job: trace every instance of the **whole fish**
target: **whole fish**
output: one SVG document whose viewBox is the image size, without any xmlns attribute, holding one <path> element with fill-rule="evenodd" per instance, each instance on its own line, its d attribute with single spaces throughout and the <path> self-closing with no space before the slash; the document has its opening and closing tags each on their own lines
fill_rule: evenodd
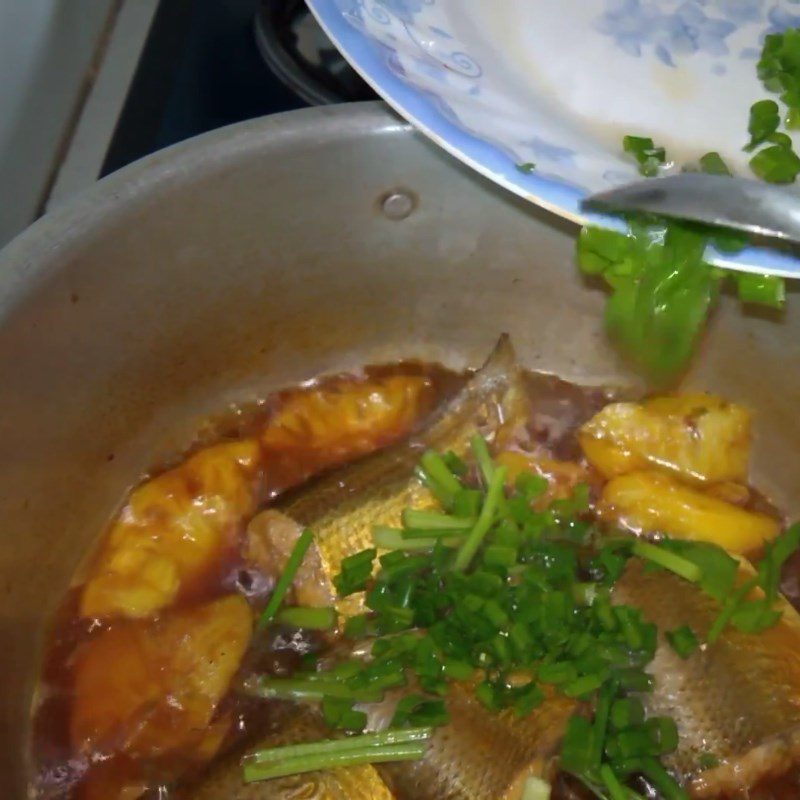
<svg viewBox="0 0 800 800">
<path fill-rule="evenodd" d="M 439 410 L 425 429 L 404 443 L 386 449 L 318 479 L 287 496 L 253 520 L 248 531 L 247 553 L 255 566 L 276 577 L 283 568 L 294 540 L 306 526 L 314 532 L 314 543 L 294 584 L 295 598 L 308 605 L 328 605 L 333 597 L 332 577 L 338 573 L 342 559 L 372 545 L 372 528 L 375 524 L 399 526 L 403 508 L 433 506 L 433 498 L 414 473 L 422 454 L 428 448 L 466 455 L 471 437 L 478 432 L 499 449 L 525 427 L 530 411 L 525 383 L 508 338 L 503 336 L 485 364 L 458 393 Z M 221 759 L 198 785 L 177 795 L 188 800 L 267 800 L 272 798 L 319 797 L 393 797 L 414 800 L 497 800 L 521 797 L 526 777 L 547 775 L 567 720 L 575 707 L 574 701 L 552 697 L 524 721 L 486 710 L 467 687 L 454 685 L 446 699 L 453 723 L 436 731 L 422 761 L 399 763 L 381 769 L 391 791 L 372 767 L 325 772 L 242 787 L 240 758 Z M 293 725 L 312 726 L 303 728 L 303 735 L 318 739 L 330 736 L 313 710 L 297 704 L 297 720 L 280 730 L 281 736 L 292 736 Z M 250 743 L 250 750 L 277 744 L 274 732 L 267 737 Z M 359 602 L 351 598 L 338 605 L 343 614 L 356 612 Z M 302 788 L 311 780 L 324 790 Z"/>
<path fill-rule="evenodd" d="M 640 608 L 645 618 L 657 625 L 660 633 L 656 656 L 649 668 L 655 678 L 655 690 L 642 698 L 649 713 L 670 716 L 676 720 L 679 734 L 679 748 L 666 762 L 694 798 L 740 797 L 764 797 L 751 791 L 763 782 L 786 775 L 800 764 L 800 617 L 786 600 L 779 600 L 783 616 L 775 626 L 757 634 L 746 634 L 729 626 L 713 644 L 704 644 L 687 659 L 680 658 L 663 638 L 663 632 L 688 624 L 702 641 L 721 610 L 718 602 L 670 572 L 645 570 L 639 562 L 631 561 L 614 589 L 614 600 Z M 783 787 L 776 798 L 800 797 L 800 783 L 791 791 Z"/>
</svg>

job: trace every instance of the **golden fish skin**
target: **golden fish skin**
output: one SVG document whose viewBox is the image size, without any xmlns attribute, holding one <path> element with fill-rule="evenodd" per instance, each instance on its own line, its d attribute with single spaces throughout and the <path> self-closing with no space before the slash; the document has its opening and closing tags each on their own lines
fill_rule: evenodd
<svg viewBox="0 0 800 800">
<path fill-rule="evenodd" d="M 194 784 L 182 788 L 169 796 L 179 800 L 392 800 L 393 796 L 373 766 L 365 765 L 314 772 L 254 783 L 247 785 L 243 783 L 242 751 L 238 750 L 219 760 Z M 270 731 L 249 747 L 247 752 L 271 747 L 317 741 L 331 737 L 318 713 L 309 706 L 271 702 Z"/>
<path fill-rule="evenodd" d="M 427 428 L 407 442 L 388 448 L 314 482 L 275 506 L 299 525 L 312 529 L 325 571 L 330 578 L 339 573 L 342 559 L 372 545 L 372 527 L 376 524 L 395 526 L 400 524 L 402 510 L 408 506 L 423 507 L 432 505 L 431 495 L 414 476 L 414 470 L 425 449 L 451 450 L 460 455 L 467 453 L 470 438 L 477 432 L 500 445 L 527 419 L 527 393 L 508 338 L 503 336 L 486 363 L 453 399 L 445 404 Z M 358 609 L 357 600 L 340 603 L 342 613 L 353 613 Z"/>
<path fill-rule="evenodd" d="M 642 608 L 645 618 L 659 627 L 659 643 L 656 656 L 649 668 L 655 679 L 655 691 L 642 697 L 649 714 L 673 716 L 677 724 L 680 738 L 678 751 L 666 762 L 686 783 L 691 796 L 701 798 L 748 796 L 748 791 L 765 778 L 781 776 L 798 763 L 800 755 L 800 617 L 784 599 L 779 603 L 784 615 L 776 626 L 757 634 L 747 634 L 728 627 L 713 645 L 705 644 L 686 660 L 681 659 L 664 640 L 663 632 L 688 624 L 702 642 L 720 610 L 720 605 L 696 587 L 663 570 L 647 573 L 638 562 L 631 561 L 614 589 L 614 601 Z M 703 770 L 703 756 L 716 758 L 719 765 Z"/>
<path fill-rule="evenodd" d="M 386 779 L 398 800 L 519 800 L 527 777 L 551 778 L 554 760 L 568 720 L 577 708 L 577 702 L 553 693 L 533 712 L 524 718 L 517 718 L 510 709 L 499 713 L 487 710 L 476 698 L 471 686 L 456 684 L 451 687 L 446 700 L 451 723 L 434 731 L 424 758 L 418 761 L 379 765 L 378 770 Z"/>
<path fill-rule="evenodd" d="M 344 557 L 372 546 L 372 526 L 376 524 L 399 525 L 402 510 L 408 506 L 419 507 L 433 503 L 429 493 L 413 475 L 423 451 L 429 447 L 463 454 L 468 450 L 470 438 L 478 432 L 501 445 L 527 419 L 527 393 L 508 338 L 503 336 L 486 363 L 451 401 L 446 402 L 427 427 L 411 440 L 378 452 L 296 490 L 252 522 L 248 545 L 252 551 L 258 539 L 269 541 L 273 532 L 293 524 L 294 536 L 303 527 L 310 527 L 315 535 L 314 568 L 309 570 L 305 587 L 294 583 L 295 595 L 307 590 L 328 591 Z M 241 752 L 215 764 L 199 784 L 182 790 L 175 796 L 184 800 L 269 800 L 281 798 L 355 798 L 389 798 L 393 797 L 372 766 L 316 773 L 245 786 L 242 782 Z M 275 719 L 274 732 L 248 749 L 327 738 L 330 734 L 316 714 L 307 707 L 297 705 L 283 721 Z M 360 600 L 353 596 L 338 605 L 344 614 L 356 612 Z M 271 573 L 275 570 L 256 552 L 247 552 L 251 560 Z M 322 576 L 316 566 L 317 553 L 321 560 Z M 275 554 L 280 563 L 285 562 L 285 554 Z"/>
</svg>

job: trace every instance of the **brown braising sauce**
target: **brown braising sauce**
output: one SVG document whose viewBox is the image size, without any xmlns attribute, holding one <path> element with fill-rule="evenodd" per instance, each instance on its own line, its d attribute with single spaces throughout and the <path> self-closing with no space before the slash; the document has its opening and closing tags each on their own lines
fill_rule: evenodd
<svg viewBox="0 0 800 800">
<path fill-rule="evenodd" d="M 33 768 L 32 795 L 41 800 L 100 800 L 105 786 L 139 786 L 128 794 L 108 796 L 108 800 L 134 800 L 135 796 L 164 800 L 174 795 L 169 787 L 189 780 L 203 768 L 202 760 L 179 753 L 132 760 L 120 755 L 75 754 L 69 733 L 73 707 L 76 654 L 91 641 L 113 627 L 128 624 L 125 620 L 88 618 L 80 614 L 81 584 L 70 588 L 53 619 L 42 667 L 34 712 L 31 748 Z M 304 447 L 300 434 L 293 441 L 261 447 L 257 489 L 259 510 L 288 488 L 296 486 L 316 474 L 402 438 L 421 425 L 435 406 L 462 386 L 467 376 L 430 364 L 405 362 L 393 365 L 367 368 L 360 376 L 338 376 L 277 393 L 254 406 L 235 409 L 204 427 L 187 456 L 216 443 L 260 436 L 280 411 L 303 393 L 342 389 L 376 380 L 412 377 L 422 380 L 412 408 L 393 426 L 385 427 L 374 439 L 364 435 L 351 450 L 336 439 L 329 448 Z M 530 375 L 529 384 L 536 410 L 529 423 L 529 436 L 560 461 L 578 461 L 582 457 L 575 430 L 614 397 L 614 393 L 600 389 L 587 389 L 539 375 Z M 262 608 L 274 585 L 244 559 L 241 548 L 247 522 L 246 518 L 216 555 L 214 565 L 180 594 L 169 610 L 192 607 L 235 593 L 242 594 L 255 609 Z M 302 666 L 306 657 L 324 652 L 329 645 L 324 635 L 279 628 L 253 640 L 239 671 L 240 676 L 255 672 L 287 676 Z M 273 720 L 274 704 L 229 692 L 215 712 L 215 719 L 225 715 L 232 720 L 219 751 L 221 755 L 239 750 Z M 784 578 L 784 589 L 794 605 L 800 605 L 800 557 L 789 563 Z M 553 800 L 589 797 L 586 790 L 567 776 L 560 776 L 554 787 Z M 765 788 L 765 796 L 780 797 L 798 791 L 785 782 Z M 751 502 L 756 507 L 764 507 L 765 501 L 753 492 Z"/>
</svg>

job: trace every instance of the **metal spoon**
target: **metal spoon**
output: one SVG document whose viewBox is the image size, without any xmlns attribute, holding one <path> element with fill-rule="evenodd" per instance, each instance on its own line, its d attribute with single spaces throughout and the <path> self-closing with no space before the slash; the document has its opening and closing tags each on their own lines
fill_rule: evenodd
<svg viewBox="0 0 800 800">
<path fill-rule="evenodd" d="M 800 193 L 791 189 L 753 180 L 700 173 L 682 173 L 676 175 L 639 181 L 589 196 L 582 204 L 584 209 L 621 212 L 639 211 L 726 227 L 754 234 L 765 238 L 800 244 Z"/>
</svg>

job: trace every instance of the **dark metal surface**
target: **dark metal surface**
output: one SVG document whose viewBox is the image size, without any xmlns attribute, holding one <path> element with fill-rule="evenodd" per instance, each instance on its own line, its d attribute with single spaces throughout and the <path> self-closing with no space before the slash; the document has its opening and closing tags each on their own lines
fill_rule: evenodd
<svg viewBox="0 0 800 800">
<path fill-rule="evenodd" d="M 254 121 L 215 132 L 150 157 L 112 176 L 32 228 L 0 254 L 0 604 L 0 798 L 22 800 L 26 797 L 27 727 L 42 638 L 49 615 L 127 489 L 149 466 L 186 447 L 206 416 L 316 374 L 410 356 L 442 361 L 457 368 L 480 363 L 502 330 L 510 333 L 524 364 L 588 383 L 627 383 L 633 379 L 617 360 L 602 331 L 603 292 L 584 283 L 573 264 L 574 228 L 486 182 L 427 142 L 377 103 L 320 108 Z M 743 316 L 736 301 L 724 301 L 688 384 L 738 399 L 756 410 L 755 482 L 781 506 L 797 515 L 799 498 L 800 297 L 794 296 L 780 320 Z M 395 195 L 414 198 L 394 215 Z"/>
<path fill-rule="evenodd" d="M 303 0 L 260 0 L 255 19 L 255 31 L 256 43 L 264 61 L 270 70 L 284 85 L 310 105 L 318 105 L 368 100 L 376 98 L 376 94 L 356 73 L 324 33 Z"/>
<path fill-rule="evenodd" d="M 257 47 L 254 26 L 260 0 L 161 0 L 102 169 L 103 176 L 135 160 L 177 142 L 229 124 L 265 115 L 305 107 L 308 103 L 269 68 Z M 277 5 L 285 6 L 288 0 L 276 0 Z"/>
</svg>

